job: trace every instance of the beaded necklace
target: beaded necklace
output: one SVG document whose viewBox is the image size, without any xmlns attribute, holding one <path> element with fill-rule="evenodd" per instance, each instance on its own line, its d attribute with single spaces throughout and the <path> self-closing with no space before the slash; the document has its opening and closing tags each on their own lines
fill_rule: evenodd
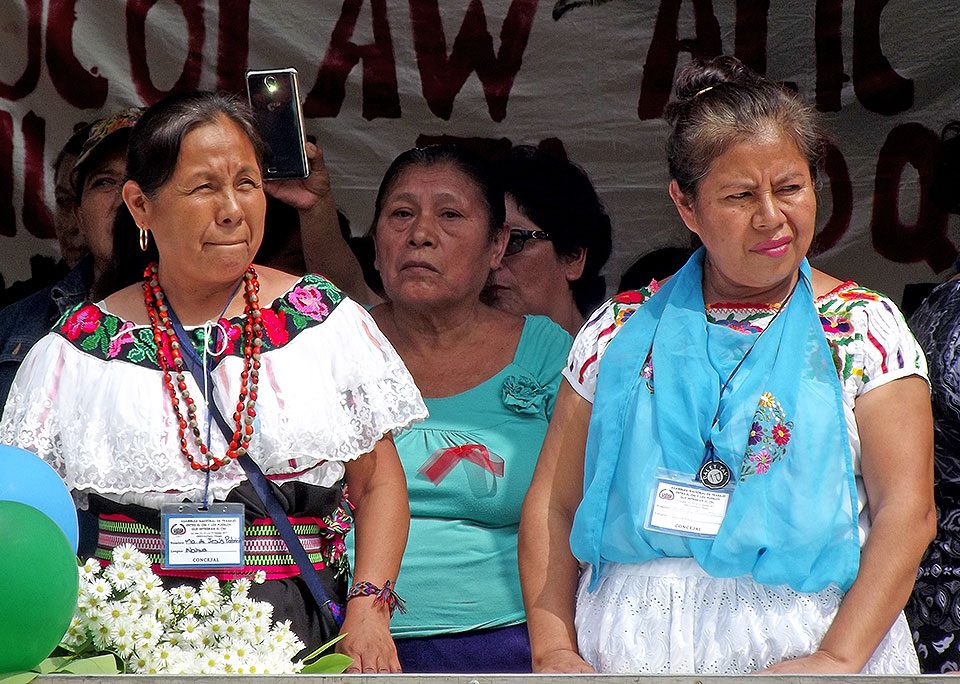
<svg viewBox="0 0 960 684">
<path fill-rule="evenodd" d="M 185 364 L 180 351 L 180 344 L 168 313 L 168 305 L 158 279 L 158 265 L 152 262 L 145 270 L 143 284 L 145 307 L 150 320 L 157 351 L 157 358 L 177 418 L 180 449 L 194 470 L 205 472 L 214 471 L 247 452 L 253 432 L 262 342 L 261 314 L 258 301 L 259 284 L 256 271 L 251 263 L 243 275 L 245 304 L 244 313 L 245 317 L 243 354 L 244 362 L 237 405 L 233 416 L 235 427 L 231 441 L 223 458 L 212 455 L 203 440 L 197 419 L 195 402 L 186 387 Z M 206 462 L 201 462 L 188 450 L 187 429 L 191 431 L 197 449 Z M 166 340 L 173 364 L 172 369 L 162 349 Z M 178 392 L 187 408 L 186 419 L 181 412 Z"/>
</svg>

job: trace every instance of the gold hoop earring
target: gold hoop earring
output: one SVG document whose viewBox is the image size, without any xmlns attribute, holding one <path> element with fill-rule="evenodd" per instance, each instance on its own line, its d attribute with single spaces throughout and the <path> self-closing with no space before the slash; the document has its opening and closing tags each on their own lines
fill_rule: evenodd
<svg viewBox="0 0 960 684">
<path fill-rule="evenodd" d="M 146 252 L 148 248 L 148 242 L 149 236 L 148 231 L 144 226 L 139 226 L 139 241 L 140 249 L 144 252 Z"/>
</svg>

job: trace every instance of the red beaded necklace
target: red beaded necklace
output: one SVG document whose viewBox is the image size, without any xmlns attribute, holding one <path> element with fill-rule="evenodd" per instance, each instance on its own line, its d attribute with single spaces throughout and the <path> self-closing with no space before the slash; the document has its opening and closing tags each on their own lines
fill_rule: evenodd
<svg viewBox="0 0 960 684">
<path fill-rule="evenodd" d="M 146 311 L 150 319 L 157 351 L 157 360 L 165 381 L 178 422 L 180 449 L 194 470 L 215 471 L 230 461 L 246 453 L 253 433 L 262 341 L 261 314 L 258 301 L 259 284 L 255 268 L 251 264 L 243 275 L 244 282 L 245 314 L 243 356 L 244 360 L 239 397 L 234 415 L 235 431 L 223 459 L 208 453 L 208 447 L 203 441 L 196 415 L 195 403 L 188 390 L 184 373 L 185 364 L 180 352 L 180 345 L 168 314 L 168 306 L 158 279 L 158 265 L 152 262 L 145 270 L 143 288 Z M 189 452 L 186 433 L 189 427 L 200 455 L 206 457 L 206 463 L 201 463 Z M 168 345 L 174 368 L 171 368 L 163 351 L 164 340 Z M 187 418 L 181 414 L 178 391 L 187 407 Z"/>
</svg>

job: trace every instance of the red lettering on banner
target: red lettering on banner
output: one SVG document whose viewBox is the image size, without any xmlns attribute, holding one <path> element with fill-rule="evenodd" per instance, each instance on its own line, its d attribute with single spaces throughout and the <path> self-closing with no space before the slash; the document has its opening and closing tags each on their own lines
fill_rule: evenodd
<svg viewBox="0 0 960 684">
<path fill-rule="evenodd" d="M 54 238 L 53 218 L 45 202 L 44 189 L 45 162 L 44 157 L 45 129 L 45 121 L 30 110 L 23 118 L 21 128 L 25 145 L 24 180 L 24 200 L 22 210 L 23 223 L 28 232 L 39 238 Z"/>
<path fill-rule="evenodd" d="M 679 53 L 687 52 L 699 58 L 716 56 L 722 54 L 722 47 L 719 24 L 713 12 L 711 0 L 692 0 L 697 37 L 693 39 L 682 39 L 678 37 L 679 12 L 684 0 L 661 0 L 652 38 L 643 70 L 638 107 L 639 118 L 644 120 L 661 118 L 670 96 Z"/>
<path fill-rule="evenodd" d="M 379 118 L 399 118 L 401 114 L 394 53 L 385 0 L 371 0 L 371 8 L 374 42 L 367 45 L 360 46 L 351 41 L 360 11 L 364 0 L 345 0 L 339 19 L 335 25 L 327 51 L 319 70 L 315 84 L 307 96 L 303 106 L 304 117 L 336 117 L 340 112 L 346 93 L 345 85 L 348 75 L 359 62 L 363 60 L 362 103 L 362 116 L 368 120 Z"/>
<path fill-rule="evenodd" d="M 841 101 L 841 92 L 843 85 L 849 78 L 844 72 L 842 37 L 843 0 L 817 0 L 815 16 L 816 91 L 816 106 L 819 111 L 840 111 L 842 106 Z"/>
<path fill-rule="evenodd" d="M 220 0 L 218 26 L 218 46 L 216 70 L 218 89 L 238 93 L 245 92 L 245 77 L 249 48 L 249 28 L 250 0 Z"/>
<path fill-rule="evenodd" d="M 506 118 L 506 106 L 513 83 L 521 65 L 539 0 L 512 0 L 500 32 L 500 49 L 494 54 L 493 40 L 487 28 L 486 16 L 481 0 L 472 0 L 449 55 L 439 9 L 439 0 L 409 0 L 414 43 L 424 96 L 431 111 L 443 120 L 450 120 L 454 101 L 470 74 L 475 72 L 482 85 L 491 119 L 498 122 Z"/>
<path fill-rule="evenodd" d="M 959 252 L 946 236 L 948 221 L 947 214 L 932 202 L 929 192 L 937 162 L 940 143 L 937 134 L 918 123 L 907 123 L 895 127 L 887 137 L 878 157 L 871 228 L 873 243 L 878 253 L 890 260 L 901 263 L 924 261 L 938 272 L 950 266 Z M 899 215 L 900 184 L 904 168 L 909 163 L 916 169 L 919 177 L 919 207 L 915 224 L 904 224 Z"/>
<path fill-rule="evenodd" d="M 768 16 L 770 0 L 737 0 L 736 9 L 735 55 L 748 66 L 758 73 L 766 73 Z"/>
<path fill-rule="evenodd" d="M 0 235 L 13 237 L 16 233 L 16 215 L 13 203 L 13 121 L 10 113 L 0 110 Z"/>
<path fill-rule="evenodd" d="M 22 74 L 12 85 L 0 81 L 0 97 L 10 100 L 18 100 L 29 94 L 35 89 L 39 79 L 41 64 L 42 17 L 43 5 L 42 0 L 27 0 L 26 4 L 27 24 L 27 64 Z"/>
<path fill-rule="evenodd" d="M 163 91 L 156 88 L 151 79 L 146 54 L 146 17 L 150 10 L 159 0 L 128 0 L 126 12 L 127 30 L 127 45 L 131 67 L 131 73 L 136 90 L 142 101 L 149 105 L 153 104 L 171 92 L 196 90 L 199 86 L 202 63 L 202 50 L 205 32 L 203 17 L 203 4 L 190 0 L 173 0 L 180 7 L 187 24 L 188 38 L 188 51 L 183 70 L 170 91 Z"/>
<path fill-rule="evenodd" d="M 78 60 L 73 49 L 73 30 L 76 19 L 75 5 L 77 0 L 49 0 L 46 40 L 46 60 L 52 83 L 57 91 L 69 104 L 81 109 L 99 109 L 105 104 L 108 88 L 108 80 L 98 75 L 88 72 Z"/>
<path fill-rule="evenodd" d="M 883 10 L 889 0 L 856 0 L 854 10 L 853 72 L 853 81 L 855 94 L 861 103 L 870 110 L 885 115 L 891 115 L 908 110 L 913 105 L 914 95 L 914 85 L 912 80 L 903 78 L 894 70 L 882 52 L 880 41 L 880 18 Z"/>
<path fill-rule="evenodd" d="M 848 167 L 842 154 L 838 148 L 832 144 L 827 147 L 823 164 L 823 172 L 829 180 L 832 209 L 831 214 L 817 235 L 811 248 L 811 254 L 815 256 L 824 252 L 836 245 L 849 228 L 853 210 L 853 192 Z"/>
</svg>

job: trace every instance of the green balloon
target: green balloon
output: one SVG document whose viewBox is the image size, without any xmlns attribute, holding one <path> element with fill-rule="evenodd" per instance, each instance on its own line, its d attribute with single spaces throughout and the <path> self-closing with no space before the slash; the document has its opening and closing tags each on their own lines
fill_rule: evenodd
<svg viewBox="0 0 960 684">
<path fill-rule="evenodd" d="M 68 628 L 76 608 L 79 582 L 76 556 L 61 528 L 49 517 L 33 507 L 15 501 L 0 501 L 0 673 L 30 670 L 51 654 Z"/>
</svg>

